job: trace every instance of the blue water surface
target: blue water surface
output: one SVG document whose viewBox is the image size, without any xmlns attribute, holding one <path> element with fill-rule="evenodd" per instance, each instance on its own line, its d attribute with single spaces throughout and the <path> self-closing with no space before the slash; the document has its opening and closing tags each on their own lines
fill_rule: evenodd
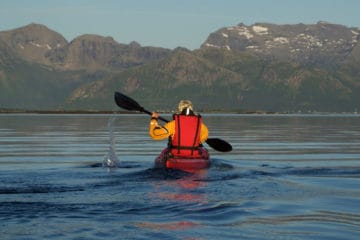
<svg viewBox="0 0 360 240">
<path fill-rule="evenodd" d="M 203 114 L 204 120 L 210 130 L 210 137 L 222 138 L 234 145 L 231 153 L 220 153 L 208 147 L 212 160 L 212 167 L 194 174 L 152 168 L 154 159 L 167 144 L 163 141 L 152 141 L 147 134 L 149 117 L 145 115 L 84 115 L 2 114 L 0 118 L 0 235 L 2 240 L 11 239 L 208 239 L 359 239 L 360 232 L 360 115 L 259 115 Z M 103 164 L 106 159 L 117 159 L 116 167 L 110 168 Z"/>
</svg>

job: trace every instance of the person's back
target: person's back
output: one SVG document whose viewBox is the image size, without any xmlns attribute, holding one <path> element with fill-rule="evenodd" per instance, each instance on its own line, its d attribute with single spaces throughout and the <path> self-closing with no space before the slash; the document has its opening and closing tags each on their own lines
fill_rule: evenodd
<svg viewBox="0 0 360 240">
<path fill-rule="evenodd" d="M 180 114 L 174 114 L 173 118 L 175 122 L 175 132 L 172 138 L 169 142 L 169 147 L 170 151 L 173 155 L 188 156 L 194 156 L 198 155 L 198 151 L 200 143 L 200 133 L 201 129 L 202 119 L 200 115 L 195 115 L 192 111 L 188 111 L 188 107 Z"/>
<path fill-rule="evenodd" d="M 199 115 L 194 113 L 191 101 L 185 100 L 179 101 L 178 113 L 173 116 L 174 120 L 167 123 L 163 126 L 158 125 L 157 119 L 159 115 L 155 112 L 153 112 L 149 128 L 149 134 L 152 139 L 156 140 L 160 140 L 164 139 L 169 138 L 168 152 L 175 156 L 180 156 L 197 157 L 202 154 L 202 148 L 200 149 L 201 144 L 207 140 L 208 134 L 208 130 L 206 126 L 202 121 L 202 117 Z"/>
</svg>

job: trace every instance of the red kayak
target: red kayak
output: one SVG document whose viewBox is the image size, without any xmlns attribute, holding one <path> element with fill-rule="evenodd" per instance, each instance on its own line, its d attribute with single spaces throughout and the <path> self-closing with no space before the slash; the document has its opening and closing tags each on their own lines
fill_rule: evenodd
<svg viewBox="0 0 360 240">
<path fill-rule="evenodd" d="M 210 160 L 208 151 L 204 148 L 200 148 L 199 150 L 200 152 L 199 156 L 194 157 L 182 156 L 172 156 L 169 154 L 167 149 L 164 149 L 161 153 L 155 160 L 155 168 L 159 168 L 178 169 L 179 170 L 190 172 L 199 171 L 197 170 L 205 169 L 210 167 Z"/>
</svg>

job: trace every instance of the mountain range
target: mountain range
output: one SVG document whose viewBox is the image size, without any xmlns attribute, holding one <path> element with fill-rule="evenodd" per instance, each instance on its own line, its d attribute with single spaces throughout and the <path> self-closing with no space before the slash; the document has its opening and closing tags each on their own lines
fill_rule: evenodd
<svg viewBox="0 0 360 240">
<path fill-rule="evenodd" d="M 128 44 L 120 44 L 111 37 L 88 34 L 79 36 L 69 42 L 60 34 L 41 24 L 31 24 L 15 29 L 0 32 L 0 109 L 45 110 L 118 110 L 113 99 L 114 91 L 120 91 L 132 97 L 148 108 L 156 110 L 173 110 L 180 99 L 191 99 L 198 111 L 251 111 L 255 110 L 285 112 L 312 111 L 331 112 L 355 112 L 360 108 L 360 29 L 326 22 L 319 22 L 315 24 L 278 25 L 267 23 L 256 23 L 250 26 L 242 24 L 222 28 L 210 34 L 199 49 L 191 50 L 181 47 L 170 49 L 159 47 L 145 47 L 135 42 Z"/>
</svg>

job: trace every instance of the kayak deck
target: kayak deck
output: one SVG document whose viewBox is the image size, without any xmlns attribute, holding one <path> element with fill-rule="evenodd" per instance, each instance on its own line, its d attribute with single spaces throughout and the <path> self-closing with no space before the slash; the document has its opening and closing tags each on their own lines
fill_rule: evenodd
<svg viewBox="0 0 360 240">
<path fill-rule="evenodd" d="M 167 149 L 164 149 L 161 153 L 155 160 L 155 168 L 161 168 L 176 169 L 184 171 L 192 172 L 198 170 L 209 168 L 211 162 L 207 150 L 203 148 L 200 149 L 201 153 L 201 154 L 195 158 L 191 157 L 190 158 L 186 156 L 169 156 L 168 151 Z"/>
</svg>

